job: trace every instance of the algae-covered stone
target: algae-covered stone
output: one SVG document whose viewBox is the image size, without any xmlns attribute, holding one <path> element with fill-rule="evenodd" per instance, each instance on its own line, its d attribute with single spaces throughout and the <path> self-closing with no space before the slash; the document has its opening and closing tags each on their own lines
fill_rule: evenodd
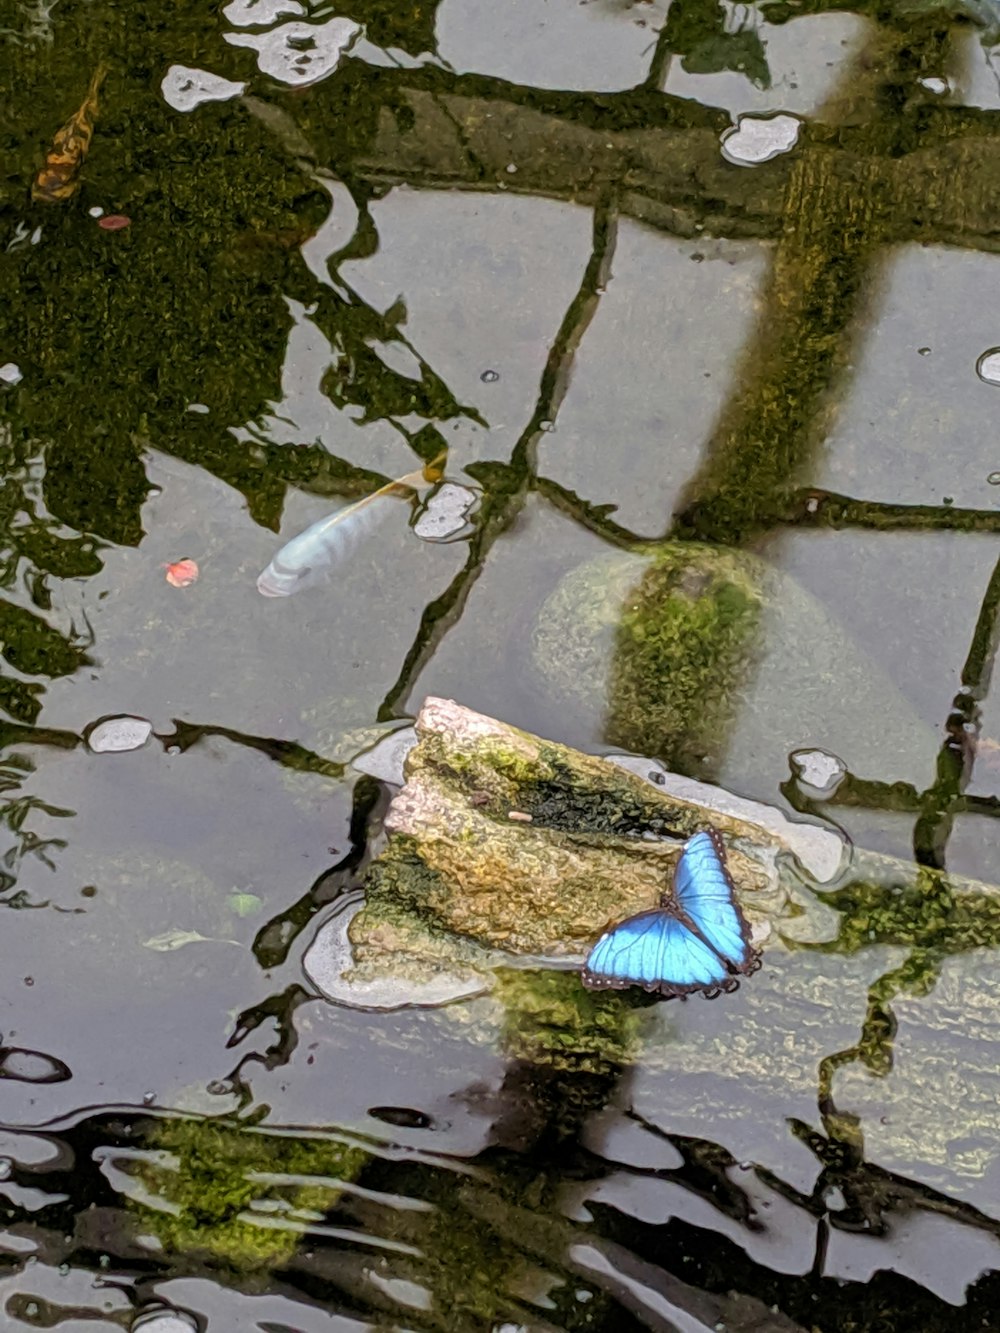
<svg viewBox="0 0 1000 1333">
<path fill-rule="evenodd" d="M 199 1253 L 243 1270 L 263 1270 L 285 1263 L 301 1241 L 300 1228 L 268 1225 L 271 1218 L 292 1212 L 301 1219 L 323 1217 L 368 1162 L 369 1154 L 362 1145 L 347 1138 L 286 1136 L 215 1120 L 170 1118 L 151 1122 L 147 1138 L 148 1153 L 142 1157 L 133 1172 L 143 1187 L 132 1195 L 132 1204 L 142 1212 L 144 1225 L 158 1237 L 168 1253 Z"/>
<path fill-rule="evenodd" d="M 676 772 L 712 777 L 730 787 L 784 779 L 789 752 L 818 744 L 844 757 L 853 772 L 882 771 L 885 736 L 892 736 L 896 769 L 905 775 L 926 765 L 934 739 L 886 675 L 864 654 L 820 604 L 791 577 L 749 552 L 689 542 L 670 542 L 645 555 L 616 552 L 600 556 L 568 574 L 544 604 L 532 635 L 532 663 L 543 697 L 562 712 L 569 709 L 607 743 L 660 759 Z"/>
<path fill-rule="evenodd" d="M 472 995 L 494 984 L 499 969 L 534 969 L 534 976 L 578 967 L 601 932 L 616 921 L 660 903 L 685 838 L 709 824 L 721 833 L 740 900 L 759 944 L 782 919 L 800 926 L 808 918 L 815 938 L 829 937 L 829 927 L 817 932 L 797 871 L 780 871 L 795 845 L 795 826 L 773 811 L 725 798 L 710 806 L 711 789 L 693 786 L 686 794 L 639 775 L 621 764 L 547 741 L 445 700 L 430 698 L 424 702 L 416 726 L 417 744 L 406 759 L 406 782 L 386 814 L 387 846 L 368 871 L 364 905 L 345 923 L 352 956 L 345 958 L 342 912 L 336 908 L 307 955 L 311 977 L 326 996 L 365 1007 L 396 1008 L 408 984 L 414 1004 L 443 1002 L 433 997 Z M 835 834 L 814 832 L 832 843 L 819 859 L 831 874 L 839 862 L 840 843 Z M 582 995 L 579 979 L 574 976 L 553 983 Z M 500 990 L 520 994 L 527 982 L 510 979 Z M 818 857 L 816 837 L 806 844 L 812 858 Z M 389 994 L 383 981 L 390 972 L 394 983 Z"/>
<path fill-rule="evenodd" d="M 684 839 L 708 822 L 704 808 L 662 791 L 616 764 L 531 735 L 443 700 L 427 699 L 417 721 L 418 745 L 407 758 L 405 788 L 394 798 L 385 823 L 391 841 L 369 876 L 366 908 L 352 924 L 351 937 L 363 957 L 366 947 L 400 946 L 401 921 L 421 921 L 425 929 L 515 955 L 581 957 L 605 928 L 628 915 L 656 906 L 669 882 Z M 730 869 L 750 914 L 778 888 L 774 861 L 781 844 L 773 835 L 734 815 L 718 812 L 711 821 L 728 841 Z"/>
<path fill-rule="evenodd" d="M 742 553 L 683 542 L 664 547 L 653 559 L 613 554 L 599 558 L 568 575 L 546 602 L 533 638 L 534 662 L 542 675 L 564 692 L 581 700 L 597 698 L 606 710 L 605 738 L 611 743 L 658 757 L 684 772 L 715 768 L 729 730 L 738 696 L 753 670 L 758 626 L 765 595 L 757 562 L 748 562 Z"/>
</svg>

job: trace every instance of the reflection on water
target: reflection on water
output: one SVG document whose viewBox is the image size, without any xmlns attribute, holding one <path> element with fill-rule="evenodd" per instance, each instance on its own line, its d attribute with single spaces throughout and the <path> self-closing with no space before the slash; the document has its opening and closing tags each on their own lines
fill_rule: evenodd
<svg viewBox="0 0 1000 1333">
<path fill-rule="evenodd" d="M 862 9 L 709 0 L 315 5 L 309 0 L 150 7 L 4 2 L 0 16 L 6 166 L 0 188 L 0 897 L 0 1125 L 4 1326 L 227 1330 L 994 1328 L 1000 1268 L 997 911 L 1000 712 L 991 688 L 1000 613 L 992 307 L 1000 98 L 988 5 Z M 499 999 L 478 994 L 448 1008 L 345 1009 L 327 1002 L 302 963 L 321 925 L 353 901 L 382 842 L 386 771 L 364 759 L 433 692 L 591 751 L 626 747 L 848 833 L 861 851 L 838 886 L 800 885 L 802 911 L 752 984 L 719 1002 L 580 1010 L 573 976 L 516 972 Z M 293 598 L 261 599 L 254 582 L 277 550 L 325 516 L 426 465 L 446 448 L 444 484 Z M 101 64 L 109 65 L 79 186 L 70 198 L 31 201 L 30 186 Z M 199 573 L 180 590 L 163 576 L 182 562 Z"/>
</svg>

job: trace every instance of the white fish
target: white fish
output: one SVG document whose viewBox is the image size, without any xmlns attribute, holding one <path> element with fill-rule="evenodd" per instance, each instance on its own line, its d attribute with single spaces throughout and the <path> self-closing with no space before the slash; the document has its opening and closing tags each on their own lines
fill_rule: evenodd
<svg viewBox="0 0 1000 1333">
<path fill-rule="evenodd" d="M 274 597 L 288 596 L 316 583 L 328 568 L 351 552 L 359 542 L 390 510 L 378 501 L 430 483 L 437 475 L 431 475 L 437 464 L 436 460 L 424 468 L 389 483 L 358 501 L 315 523 L 282 547 L 257 579 L 257 589 L 263 596 Z"/>
</svg>

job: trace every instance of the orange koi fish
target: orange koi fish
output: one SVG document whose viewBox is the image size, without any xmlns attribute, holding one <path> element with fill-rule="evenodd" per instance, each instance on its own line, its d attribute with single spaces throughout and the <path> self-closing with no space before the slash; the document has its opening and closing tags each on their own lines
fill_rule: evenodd
<svg viewBox="0 0 1000 1333">
<path fill-rule="evenodd" d="M 78 188 L 81 169 L 90 144 L 97 110 L 97 95 L 108 69 L 108 65 L 101 63 L 92 77 L 86 98 L 79 108 L 57 132 L 43 167 L 33 183 L 31 193 L 33 200 L 55 203 L 63 202 L 71 197 Z"/>
</svg>

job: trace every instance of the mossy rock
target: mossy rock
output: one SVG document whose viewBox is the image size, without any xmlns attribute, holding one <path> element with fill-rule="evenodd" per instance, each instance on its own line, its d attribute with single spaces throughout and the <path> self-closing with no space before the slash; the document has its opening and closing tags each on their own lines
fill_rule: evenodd
<svg viewBox="0 0 1000 1333">
<path fill-rule="evenodd" d="M 356 1179 L 369 1159 L 369 1153 L 357 1143 L 325 1136 L 321 1139 L 281 1135 L 216 1120 L 172 1118 L 151 1122 L 147 1140 L 148 1153 L 135 1169 L 150 1204 L 137 1195 L 133 1205 L 142 1211 L 143 1221 L 171 1254 L 197 1254 L 211 1262 L 262 1275 L 289 1260 L 302 1239 L 299 1229 L 269 1226 L 271 1216 L 321 1217 L 338 1202 L 344 1186 Z"/>
<path fill-rule="evenodd" d="M 695 543 L 671 542 L 649 555 L 610 552 L 569 573 L 544 603 L 531 637 L 532 666 L 544 699 L 554 711 L 571 712 L 609 745 L 660 759 L 673 771 L 760 791 L 761 776 L 778 783 L 788 774 L 787 756 L 793 749 L 818 745 L 837 753 L 857 772 L 881 772 L 887 735 L 903 768 L 927 763 L 929 732 L 886 675 L 858 647 L 818 602 L 789 576 L 748 552 Z"/>
</svg>

